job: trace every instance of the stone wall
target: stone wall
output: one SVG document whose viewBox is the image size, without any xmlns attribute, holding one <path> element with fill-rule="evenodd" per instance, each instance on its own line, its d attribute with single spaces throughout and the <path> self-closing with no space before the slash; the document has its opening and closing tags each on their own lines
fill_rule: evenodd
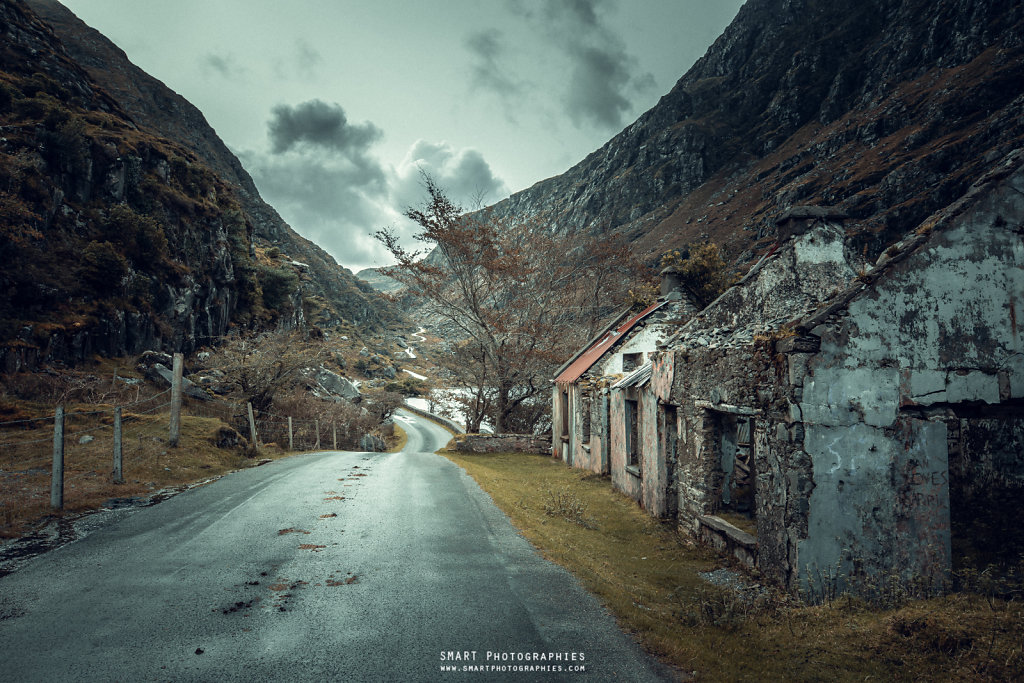
<svg viewBox="0 0 1024 683">
<path fill-rule="evenodd" d="M 465 434 L 456 436 L 454 440 L 455 451 L 465 453 L 531 453 L 549 455 L 551 448 L 551 435 L 493 434 Z"/>
<path fill-rule="evenodd" d="M 415 407 L 407 403 L 403 404 L 402 409 L 432 420 L 440 424 L 456 434 L 463 434 L 465 430 L 460 425 L 449 419 Z"/>
</svg>

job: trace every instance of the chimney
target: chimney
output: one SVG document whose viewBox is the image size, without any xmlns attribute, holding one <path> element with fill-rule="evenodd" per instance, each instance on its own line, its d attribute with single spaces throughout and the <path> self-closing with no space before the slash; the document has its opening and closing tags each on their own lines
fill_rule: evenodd
<svg viewBox="0 0 1024 683">
<path fill-rule="evenodd" d="M 806 233 L 817 221 L 827 221 L 841 223 L 848 217 L 842 210 L 831 206 L 820 206 L 798 205 L 785 210 L 775 221 L 777 228 L 777 234 L 780 241 Z"/>
<path fill-rule="evenodd" d="M 660 274 L 661 281 L 660 290 L 660 294 L 661 298 L 668 297 L 671 293 L 680 291 L 681 279 L 674 267 L 670 266 L 662 270 Z"/>
</svg>

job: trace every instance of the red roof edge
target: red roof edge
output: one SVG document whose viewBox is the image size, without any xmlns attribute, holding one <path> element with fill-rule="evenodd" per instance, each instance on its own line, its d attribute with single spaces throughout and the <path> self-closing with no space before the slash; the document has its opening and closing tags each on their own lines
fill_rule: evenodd
<svg viewBox="0 0 1024 683">
<path fill-rule="evenodd" d="M 607 332 L 599 337 L 595 342 L 566 367 L 562 371 L 554 380 L 556 384 L 569 384 L 575 382 L 587 371 L 609 350 L 614 347 L 642 320 L 667 302 L 659 301 L 645 309 L 615 329 Z"/>
</svg>

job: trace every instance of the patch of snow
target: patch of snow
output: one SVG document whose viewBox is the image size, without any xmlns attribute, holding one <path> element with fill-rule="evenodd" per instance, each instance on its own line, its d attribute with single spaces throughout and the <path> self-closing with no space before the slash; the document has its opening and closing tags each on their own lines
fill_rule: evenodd
<svg viewBox="0 0 1024 683">
<path fill-rule="evenodd" d="M 423 381 L 427 380 L 427 377 L 407 369 L 403 369 L 403 373 L 404 372 L 410 375 L 415 379 Z"/>
<path fill-rule="evenodd" d="M 428 401 L 423 398 L 406 398 L 405 403 L 413 407 L 424 411 L 428 411 Z"/>
</svg>

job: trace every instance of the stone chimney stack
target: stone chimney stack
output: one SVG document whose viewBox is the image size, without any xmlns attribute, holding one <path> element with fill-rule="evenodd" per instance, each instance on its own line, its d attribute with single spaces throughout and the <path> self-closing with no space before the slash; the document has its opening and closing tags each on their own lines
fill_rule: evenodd
<svg viewBox="0 0 1024 683">
<path fill-rule="evenodd" d="M 666 297 L 671 293 L 680 290 L 681 280 L 678 273 L 673 266 L 669 266 L 662 270 L 660 274 L 661 281 L 660 288 L 660 297 Z"/>
<path fill-rule="evenodd" d="M 792 237 L 804 234 L 818 221 L 827 221 L 841 224 L 848 217 L 842 210 L 831 206 L 820 206 L 798 205 L 785 210 L 776 220 L 778 238 L 780 242 Z"/>
</svg>

